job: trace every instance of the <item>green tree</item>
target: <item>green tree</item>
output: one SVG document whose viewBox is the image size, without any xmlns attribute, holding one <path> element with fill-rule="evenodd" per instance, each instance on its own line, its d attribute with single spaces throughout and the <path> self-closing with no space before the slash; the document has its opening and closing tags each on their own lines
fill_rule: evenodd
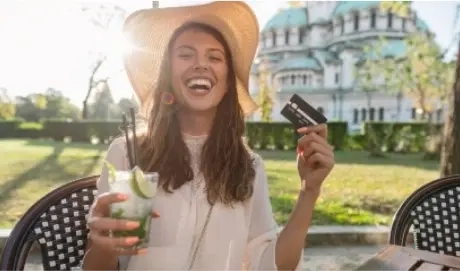
<svg viewBox="0 0 460 271">
<path fill-rule="evenodd" d="M 113 119 L 117 115 L 117 111 L 119 111 L 118 107 L 115 103 L 109 86 L 107 83 L 102 83 L 98 88 L 95 93 L 94 97 L 94 101 L 91 105 L 90 110 L 90 118 L 100 120 L 106 120 Z"/>
<path fill-rule="evenodd" d="M 6 88 L 0 88 L 0 120 L 8 120 L 14 118 L 16 109 L 15 105 L 8 95 L 8 93 Z"/>
<path fill-rule="evenodd" d="M 16 116 L 24 119 L 27 121 L 37 122 L 44 118 L 46 119 L 50 118 L 57 119 L 70 119 L 74 120 L 80 118 L 80 111 L 76 105 L 72 104 L 68 98 L 62 95 L 62 92 L 51 88 L 42 93 L 33 93 L 26 96 L 20 96 L 16 97 Z"/>
<path fill-rule="evenodd" d="M 272 90 L 269 86 L 271 76 L 268 69 L 268 65 L 264 60 L 259 64 L 258 71 L 258 85 L 259 89 L 258 98 L 259 105 L 261 109 L 261 120 L 265 122 L 270 122 L 274 103 L 273 98 Z"/>
<path fill-rule="evenodd" d="M 435 43 L 434 38 L 428 34 L 413 33 L 405 41 L 407 49 L 407 53 L 403 59 L 388 62 L 385 67 L 388 74 L 392 74 L 387 79 L 392 88 L 400 90 L 407 96 L 411 97 L 421 112 L 421 120 L 430 121 L 430 117 L 436 102 L 440 100 L 443 102 L 447 94 L 447 90 L 446 86 L 452 84 L 454 71 L 453 66 L 448 63 L 443 62 L 440 58 L 441 53 L 441 48 Z"/>
<path fill-rule="evenodd" d="M 383 54 L 384 47 L 387 45 L 385 39 L 381 38 L 378 41 L 372 42 L 367 45 L 363 48 L 363 54 L 361 59 L 357 64 L 354 71 L 355 81 L 355 86 L 359 91 L 364 93 L 366 97 L 367 112 L 369 113 L 370 120 L 374 122 L 375 110 L 372 116 L 371 114 L 372 108 L 372 101 L 374 94 L 386 89 L 384 77 L 385 67 L 383 63 L 387 61 Z M 369 140 L 368 145 L 369 152 L 372 157 L 383 157 L 382 147 L 382 143 L 386 141 L 378 138 L 372 129 L 372 126 L 368 126 L 367 132 Z"/>
</svg>

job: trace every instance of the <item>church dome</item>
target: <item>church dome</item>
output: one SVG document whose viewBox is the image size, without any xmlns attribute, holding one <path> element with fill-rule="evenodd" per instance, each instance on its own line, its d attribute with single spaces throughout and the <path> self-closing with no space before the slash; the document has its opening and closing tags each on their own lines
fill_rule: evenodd
<svg viewBox="0 0 460 271">
<path fill-rule="evenodd" d="M 379 6 L 380 2 L 381 1 L 340 1 L 336 7 L 333 12 L 333 16 L 341 16 L 350 12 L 354 10 L 361 10 Z"/>
<path fill-rule="evenodd" d="M 301 7 L 292 7 L 282 10 L 272 17 L 266 24 L 263 31 L 266 31 L 272 29 L 282 29 L 292 27 L 299 27 L 304 26 L 308 24 L 308 18 L 307 13 L 305 8 Z"/>
</svg>

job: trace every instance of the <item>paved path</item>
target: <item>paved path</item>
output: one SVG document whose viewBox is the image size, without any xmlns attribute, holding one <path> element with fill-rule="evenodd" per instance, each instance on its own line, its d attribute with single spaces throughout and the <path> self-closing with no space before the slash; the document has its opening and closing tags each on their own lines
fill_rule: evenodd
<svg viewBox="0 0 460 271">
<path fill-rule="evenodd" d="M 305 249 L 305 257 L 302 270 L 322 270 L 326 271 L 337 270 L 352 270 L 374 255 L 383 246 L 335 246 L 333 247 L 317 247 Z M 42 270 L 40 263 L 40 256 L 37 254 L 32 254 L 29 258 L 25 270 Z"/>
</svg>

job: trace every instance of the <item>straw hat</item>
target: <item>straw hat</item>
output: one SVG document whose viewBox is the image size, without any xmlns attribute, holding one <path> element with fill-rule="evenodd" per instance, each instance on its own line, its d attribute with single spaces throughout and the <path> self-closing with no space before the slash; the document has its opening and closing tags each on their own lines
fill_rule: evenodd
<svg viewBox="0 0 460 271">
<path fill-rule="evenodd" d="M 233 63 L 236 75 L 238 99 L 245 115 L 249 115 L 258 108 L 249 93 L 248 89 L 250 69 L 257 49 L 259 37 L 259 25 L 255 15 L 247 4 L 237 1 L 220 1 L 202 5 L 164 8 L 156 8 L 140 10 L 133 13 L 126 19 L 123 31 L 132 44 L 134 48 L 130 53 L 125 56 L 125 66 L 127 74 L 139 100 L 143 114 L 147 114 L 152 105 L 153 93 L 159 78 L 161 63 L 171 37 L 177 28 L 188 22 L 195 22 L 207 24 L 217 29 L 224 37 L 230 49 L 233 59 Z"/>
</svg>

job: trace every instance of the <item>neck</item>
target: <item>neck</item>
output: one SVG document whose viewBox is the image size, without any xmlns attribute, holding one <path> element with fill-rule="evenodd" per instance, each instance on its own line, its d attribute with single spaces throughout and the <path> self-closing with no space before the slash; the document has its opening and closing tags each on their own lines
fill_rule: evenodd
<svg viewBox="0 0 460 271">
<path fill-rule="evenodd" d="M 203 113 L 204 114 L 199 114 L 187 112 L 179 112 L 179 120 L 180 124 L 181 132 L 193 136 L 197 136 L 206 135 L 210 132 L 213 122 L 214 114 L 209 114 L 209 112 Z"/>
</svg>

